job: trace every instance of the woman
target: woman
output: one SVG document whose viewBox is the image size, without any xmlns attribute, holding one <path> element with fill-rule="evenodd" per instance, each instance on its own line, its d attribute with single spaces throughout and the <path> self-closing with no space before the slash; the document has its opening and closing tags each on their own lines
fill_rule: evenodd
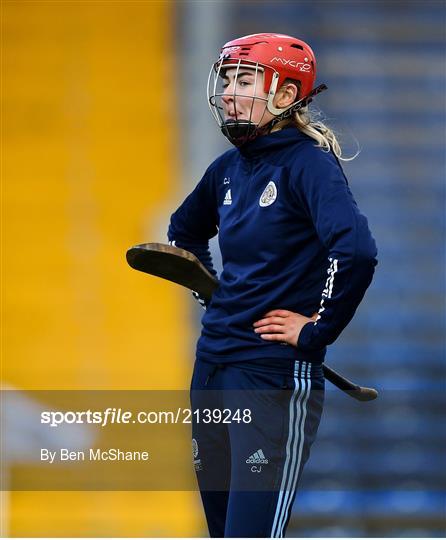
<svg viewBox="0 0 446 540">
<path fill-rule="evenodd" d="M 236 146 L 211 163 L 200 183 L 172 216 L 168 234 L 170 242 L 194 253 L 215 276 L 207 242 L 218 233 L 223 263 L 219 286 L 204 314 L 191 388 L 192 408 L 198 412 L 204 408 L 231 410 L 227 423 L 203 423 L 197 414 L 193 428 L 194 462 L 211 537 L 283 537 L 288 523 L 298 482 L 317 431 L 322 410 L 324 385 L 322 367 L 327 345 L 332 344 L 351 319 L 373 277 L 376 248 L 365 217 L 359 213 L 339 162 L 341 151 L 333 132 L 320 122 L 310 121 L 307 104 L 325 85 L 315 88 L 316 60 L 310 47 L 301 40 L 279 34 L 255 34 L 231 41 L 222 48 L 220 59 L 212 66 L 208 87 L 209 104 L 223 134 Z M 232 414 L 239 409 L 242 419 Z"/>
</svg>

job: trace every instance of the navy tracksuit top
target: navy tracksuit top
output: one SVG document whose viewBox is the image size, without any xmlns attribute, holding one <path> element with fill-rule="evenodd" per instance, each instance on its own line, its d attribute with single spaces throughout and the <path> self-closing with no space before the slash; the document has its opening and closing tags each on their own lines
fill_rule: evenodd
<svg viewBox="0 0 446 540">
<path fill-rule="evenodd" d="M 367 220 L 359 211 L 339 162 L 333 153 L 315 147 L 315 141 L 295 128 L 291 127 L 256 139 L 240 147 L 229 150 L 212 163 L 194 190 L 171 217 L 168 237 L 176 246 L 192 251 L 215 276 L 207 241 L 218 233 L 223 265 L 219 286 L 215 292 L 204 316 L 202 333 L 197 345 L 197 357 L 217 363 L 252 360 L 265 357 L 290 359 L 319 363 L 323 361 L 327 345 L 333 343 L 352 318 L 371 281 L 376 263 L 376 246 L 369 230 Z M 252 324 L 273 309 L 285 309 L 308 316 L 318 311 L 318 321 L 305 324 L 295 346 L 262 340 L 254 331 Z"/>
</svg>

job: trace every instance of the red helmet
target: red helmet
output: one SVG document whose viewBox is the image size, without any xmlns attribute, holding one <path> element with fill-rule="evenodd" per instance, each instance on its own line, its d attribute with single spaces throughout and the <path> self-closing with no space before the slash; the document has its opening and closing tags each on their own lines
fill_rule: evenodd
<svg viewBox="0 0 446 540">
<path fill-rule="evenodd" d="M 316 59 L 310 46 L 303 41 L 287 35 L 267 33 L 260 33 L 246 36 L 230 41 L 223 46 L 221 50 L 220 59 L 224 59 L 223 64 L 226 64 L 226 55 L 228 62 L 241 60 L 243 64 L 258 63 L 272 68 L 272 70 L 266 70 L 264 78 L 264 89 L 266 93 L 270 92 L 273 75 L 273 70 L 279 73 L 279 77 L 276 88 L 280 87 L 287 78 L 301 81 L 301 92 L 300 99 L 307 97 L 313 88 L 316 77 Z"/>
<path fill-rule="evenodd" d="M 316 61 L 313 51 L 305 42 L 290 36 L 279 34 L 262 33 L 250 35 L 230 41 L 222 47 L 219 59 L 211 68 L 208 81 L 208 100 L 211 111 L 223 134 L 233 143 L 238 146 L 260 135 L 268 132 L 274 124 L 288 117 L 309 103 L 314 96 L 326 88 L 325 84 L 314 88 L 316 76 Z M 247 95 L 235 90 L 231 95 L 234 102 L 238 99 L 248 97 L 252 99 L 250 118 L 238 119 L 235 106 L 235 118 L 224 118 L 222 102 L 227 93 L 217 86 L 229 68 L 236 68 L 236 80 L 242 67 L 255 70 L 255 82 L 259 72 L 263 73 L 264 89 L 265 97 Z M 274 100 L 277 91 L 287 79 L 300 82 L 300 91 L 295 102 L 284 108 L 275 107 Z M 261 121 L 255 122 L 253 118 L 254 100 L 264 101 L 263 117 L 267 111 L 276 118 L 261 127 Z"/>
</svg>

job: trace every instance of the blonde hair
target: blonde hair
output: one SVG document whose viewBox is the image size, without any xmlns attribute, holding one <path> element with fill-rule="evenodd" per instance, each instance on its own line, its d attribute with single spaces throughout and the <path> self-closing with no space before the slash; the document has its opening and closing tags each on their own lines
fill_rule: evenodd
<svg viewBox="0 0 446 540">
<path fill-rule="evenodd" d="M 334 131 L 322 121 L 323 116 L 321 111 L 310 109 L 306 106 L 293 113 L 292 119 L 285 124 L 291 123 L 302 132 L 314 139 L 317 143 L 316 147 L 320 147 L 323 151 L 328 152 L 331 150 L 338 159 L 342 161 L 351 161 L 360 154 L 360 150 L 359 145 L 356 140 L 358 150 L 352 157 L 346 158 L 342 157 L 342 148 Z M 301 89 L 301 81 L 290 79 L 286 79 L 283 84 L 291 83 L 296 85 L 298 90 L 298 95 L 300 95 Z M 280 121 L 278 125 L 282 123 Z"/>
<path fill-rule="evenodd" d="M 322 148 L 323 151 L 328 152 L 331 150 L 338 159 L 342 161 L 352 161 L 359 153 L 359 149 L 352 157 L 346 158 L 342 157 L 342 149 L 340 144 L 334 131 L 323 122 L 317 118 L 322 113 L 318 112 L 310 111 L 307 105 L 293 114 L 293 122 L 299 130 L 315 140 L 318 144 L 315 146 Z"/>
</svg>

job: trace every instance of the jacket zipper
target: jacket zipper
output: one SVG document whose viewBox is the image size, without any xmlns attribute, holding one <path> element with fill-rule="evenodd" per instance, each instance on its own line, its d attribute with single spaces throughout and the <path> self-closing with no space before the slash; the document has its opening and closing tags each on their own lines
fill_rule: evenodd
<svg viewBox="0 0 446 540">
<path fill-rule="evenodd" d="M 246 183 L 246 189 L 245 186 L 241 186 L 243 190 L 243 196 L 240 197 L 240 204 L 239 219 L 241 218 L 244 212 L 249 189 L 252 177 L 253 177 L 254 163 L 252 162 L 248 162 L 249 164 L 249 172 L 248 179 Z"/>
</svg>

